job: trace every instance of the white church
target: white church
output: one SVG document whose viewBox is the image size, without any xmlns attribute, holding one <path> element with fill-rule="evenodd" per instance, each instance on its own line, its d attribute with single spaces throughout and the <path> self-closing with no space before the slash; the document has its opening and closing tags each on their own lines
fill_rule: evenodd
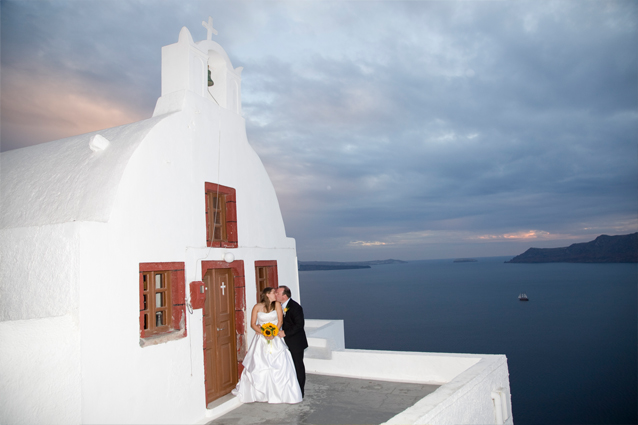
<svg viewBox="0 0 638 425">
<path fill-rule="evenodd" d="M 248 324 L 260 287 L 286 285 L 303 304 L 303 288 L 299 288 L 295 240 L 287 237 L 275 190 L 261 161 L 248 142 L 241 107 L 241 67 L 234 68 L 224 49 L 211 39 L 216 32 L 209 17 L 206 39 L 195 43 L 187 28 L 182 28 L 176 43 L 162 48 L 161 93 L 151 119 L 2 153 L 0 167 L 0 424 L 130 424 L 145 423 L 186 424 L 205 423 L 239 406 L 230 393 L 237 383 L 246 346 L 253 333 Z M 392 424 L 513 423 L 507 361 L 503 355 L 416 353 L 346 349 L 342 321 L 306 320 L 310 346 L 305 358 L 308 373 L 369 379 L 437 384 L 439 389 L 386 423 Z"/>
</svg>

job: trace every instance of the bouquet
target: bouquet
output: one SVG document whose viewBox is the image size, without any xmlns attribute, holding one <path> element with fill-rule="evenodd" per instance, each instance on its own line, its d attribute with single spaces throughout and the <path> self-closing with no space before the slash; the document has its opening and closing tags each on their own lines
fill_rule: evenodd
<svg viewBox="0 0 638 425">
<path fill-rule="evenodd" d="M 277 326 L 271 323 L 267 323 L 261 326 L 261 333 L 266 337 L 277 336 L 279 330 Z M 271 340 L 268 340 L 268 343 L 271 343 Z"/>
</svg>

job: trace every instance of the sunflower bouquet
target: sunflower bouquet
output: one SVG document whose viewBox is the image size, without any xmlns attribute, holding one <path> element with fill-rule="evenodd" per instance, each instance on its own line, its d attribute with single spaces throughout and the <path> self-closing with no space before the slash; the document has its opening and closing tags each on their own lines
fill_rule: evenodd
<svg viewBox="0 0 638 425">
<path fill-rule="evenodd" d="M 261 332 L 263 336 L 267 337 L 271 337 L 277 336 L 279 330 L 277 326 L 271 323 L 267 323 L 263 325 L 261 325 Z M 268 340 L 268 344 L 272 341 Z"/>
</svg>

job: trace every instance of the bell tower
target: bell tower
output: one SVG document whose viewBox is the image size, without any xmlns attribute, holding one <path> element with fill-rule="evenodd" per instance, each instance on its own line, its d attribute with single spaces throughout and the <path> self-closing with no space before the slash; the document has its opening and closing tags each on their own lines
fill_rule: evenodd
<svg viewBox="0 0 638 425">
<path fill-rule="evenodd" d="M 217 43 L 212 40 L 212 35 L 217 35 L 217 31 L 213 27 L 213 21 L 211 17 L 201 23 L 207 30 L 207 39 L 195 43 L 188 29 L 184 26 L 180 31 L 177 43 L 162 47 L 161 96 L 155 109 L 154 116 L 174 111 L 180 109 L 180 99 L 188 92 L 194 93 L 226 109 L 241 115 L 241 75 L 242 67 L 234 68 L 225 50 Z"/>
</svg>

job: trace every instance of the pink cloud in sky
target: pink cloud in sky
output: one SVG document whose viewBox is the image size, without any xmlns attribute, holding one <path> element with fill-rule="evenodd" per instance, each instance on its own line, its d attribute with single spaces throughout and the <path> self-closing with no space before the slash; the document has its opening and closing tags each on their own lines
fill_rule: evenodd
<svg viewBox="0 0 638 425">
<path fill-rule="evenodd" d="M 538 240 L 555 240 L 574 239 L 579 237 L 563 234 L 557 234 L 539 230 L 528 230 L 526 231 L 521 231 L 512 233 L 498 234 L 486 234 L 477 236 L 476 239 L 485 240 L 527 240 L 531 239 Z"/>
<path fill-rule="evenodd" d="M 111 100 L 103 97 L 86 82 L 53 75 L 36 77 L 28 73 L 21 73 L 15 70 L 7 70 L 3 76 L 12 83 L 2 90 L 3 151 L 41 143 L 112 127 L 135 122 L 149 117 L 149 112 L 136 110 L 124 103 Z"/>
</svg>

